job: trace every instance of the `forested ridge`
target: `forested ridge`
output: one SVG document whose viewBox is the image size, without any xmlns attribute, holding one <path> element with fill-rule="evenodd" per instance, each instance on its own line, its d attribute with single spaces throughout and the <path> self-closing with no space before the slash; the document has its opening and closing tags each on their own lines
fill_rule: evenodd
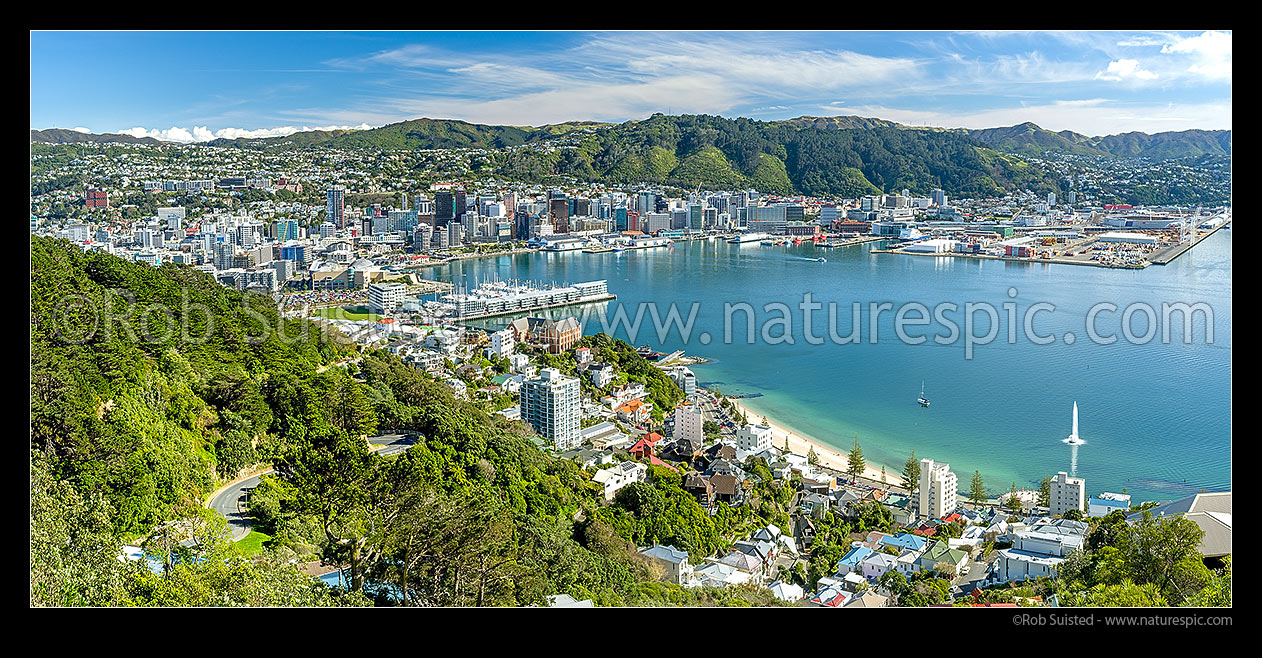
<svg viewBox="0 0 1262 658">
<path fill-rule="evenodd" d="M 1018 158 L 992 150 L 962 132 L 916 130 L 876 121 L 853 122 L 819 121 L 768 122 L 707 115 L 655 116 L 614 125 L 579 122 L 534 128 L 480 125 L 457 121 L 420 119 L 369 130 L 338 133 L 306 133 L 266 140 L 215 141 L 212 145 L 260 148 L 492 149 L 491 157 L 480 171 L 526 181 L 544 181 L 557 176 L 611 183 L 653 183 L 692 188 L 698 186 L 713 189 L 751 187 L 767 193 L 854 196 L 907 189 L 922 195 L 938 187 L 953 195 L 984 197 L 1028 188 L 1038 192 L 1059 191 L 1057 179 Z"/>
</svg>

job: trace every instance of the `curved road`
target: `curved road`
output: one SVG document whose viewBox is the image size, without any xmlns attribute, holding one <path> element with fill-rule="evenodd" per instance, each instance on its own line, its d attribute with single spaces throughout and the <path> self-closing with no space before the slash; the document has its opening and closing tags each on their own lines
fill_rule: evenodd
<svg viewBox="0 0 1262 658">
<path fill-rule="evenodd" d="M 242 540 L 251 533 L 250 519 L 246 506 L 249 494 L 259 483 L 262 476 L 274 473 L 273 468 L 244 479 L 218 491 L 207 501 L 206 505 L 228 520 L 231 541 L 236 542 Z M 415 434 L 387 434 L 367 438 L 371 446 L 383 446 L 373 451 L 383 455 L 391 455 L 403 452 L 416 443 L 419 437 Z"/>
</svg>

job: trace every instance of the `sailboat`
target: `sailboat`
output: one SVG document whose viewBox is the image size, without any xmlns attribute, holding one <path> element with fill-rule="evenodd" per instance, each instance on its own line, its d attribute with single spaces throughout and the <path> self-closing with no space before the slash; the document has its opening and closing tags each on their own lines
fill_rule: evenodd
<svg viewBox="0 0 1262 658">
<path fill-rule="evenodd" d="M 923 407 L 930 407 L 930 402 L 924 395 L 924 383 L 922 379 L 922 388 L 921 393 L 917 400 L 919 404 Z"/>
<path fill-rule="evenodd" d="M 1080 445 L 1086 443 L 1079 437 L 1078 430 L 1078 409 L 1075 401 L 1073 404 L 1072 429 L 1070 436 L 1064 439 L 1064 443 L 1071 445 Z"/>
</svg>

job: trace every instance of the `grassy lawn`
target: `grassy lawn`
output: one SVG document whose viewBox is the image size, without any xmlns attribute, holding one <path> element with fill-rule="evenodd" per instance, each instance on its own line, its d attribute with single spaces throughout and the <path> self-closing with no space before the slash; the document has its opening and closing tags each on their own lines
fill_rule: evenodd
<svg viewBox="0 0 1262 658">
<path fill-rule="evenodd" d="M 346 306 L 344 307 L 335 307 L 316 309 L 313 311 L 313 315 L 330 319 L 354 321 L 363 320 L 377 321 L 382 318 L 378 315 L 369 313 L 366 306 Z"/>
<path fill-rule="evenodd" d="M 263 544 L 271 539 L 271 536 L 253 529 L 250 534 L 240 541 L 236 543 L 236 547 L 247 557 L 251 557 L 263 551 Z"/>
</svg>

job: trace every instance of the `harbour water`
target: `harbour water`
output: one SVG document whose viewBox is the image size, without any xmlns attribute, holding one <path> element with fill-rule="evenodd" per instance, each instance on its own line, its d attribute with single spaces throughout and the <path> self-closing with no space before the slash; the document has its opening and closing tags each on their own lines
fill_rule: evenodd
<svg viewBox="0 0 1262 658">
<path fill-rule="evenodd" d="M 1136 501 L 1173 499 L 1199 491 L 1231 488 L 1231 231 L 1220 231 L 1168 265 L 1130 271 L 1048 264 L 871 254 L 881 242 L 827 250 L 807 244 L 791 247 L 728 244 L 722 240 L 678 242 L 672 247 L 611 253 L 533 253 L 460 261 L 427 270 L 425 277 L 471 285 L 496 278 L 565 282 L 605 279 L 618 301 L 585 310 L 585 334 L 603 330 L 595 309 L 610 318 L 620 306 L 633 319 L 641 302 L 655 302 L 663 319 L 673 301 L 685 320 L 696 303 L 694 325 L 687 343 L 676 328 L 660 342 L 648 312 L 634 337 L 622 325 L 613 335 L 666 352 L 680 349 L 712 360 L 693 368 L 700 383 L 728 394 L 763 393 L 745 401 L 748 407 L 793 430 L 847 451 L 856 433 L 869 462 L 888 465 L 893 480 L 909 453 L 950 463 L 965 490 L 973 470 L 979 470 L 992 493 L 1034 486 L 1043 475 L 1069 470 L 1086 479 L 1088 494 L 1126 489 Z M 871 343 L 869 303 L 957 304 L 959 310 L 945 313 L 963 332 L 965 303 L 989 303 L 1000 313 L 998 337 L 967 355 L 962 338 L 943 346 L 933 340 L 950 332 L 941 322 L 906 329 L 906 335 L 927 337 L 921 344 L 908 344 L 895 333 L 894 310 L 878 315 L 876 343 Z M 780 301 L 791 309 L 793 343 L 746 342 L 745 313 L 733 313 L 733 343 L 724 341 L 724 304 L 752 304 L 758 329 L 782 315 L 763 306 Z M 1213 343 L 1209 343 L 1203 314 L 1193 314 L 1192 344 L 1184 344 L 1181 315 L 1173 314 L 1170 343 L 1162 343 L 1161 303 L 1207 304 L 1213 313 Z M 1147 344 L 1131 344 L 1121 333 L 1123 311 L 1136 302 L 1156 310 L 1156 334 Z M 837 333 L 850 334 L 852 302 L 861 302 L 861 343 L 837 344 L 827 339 L 829 302 L 837 304 Z M 1093 343 L 1084 330 L 1089 309 L 1100 301 L 1117 305 L 1095 317 L 1099 333 L 1118 337 L 1111 346 Z M 1022 324 L 1029 306 L 1042 302 L 1056 308 L 1033 316 L 1035 333 L 1057 337 L 1053 344 L 1039 345 L 1026 337 Z M 823 308 L 812 312 L 812 335 L 826 337 L 823 346 L 808 342 L 799 305 L 808 291 Z M 1082 446 L 1067 446 L 1073 402 L 1079 403 Z M 1009 343 L 1006 302 L 1015 306 L 1017 340 Z M 1134 335 L 1147 333 L 1145 314 L 1136 312 L 1131 324 Z M 989 320 L 979 311 L 974 335 L 988 334 Z M 922 379 L 931 407 L 917 405 Z M 768 328 L 773 341 L 783 332 L 783 324 Z"/>
</svg>

